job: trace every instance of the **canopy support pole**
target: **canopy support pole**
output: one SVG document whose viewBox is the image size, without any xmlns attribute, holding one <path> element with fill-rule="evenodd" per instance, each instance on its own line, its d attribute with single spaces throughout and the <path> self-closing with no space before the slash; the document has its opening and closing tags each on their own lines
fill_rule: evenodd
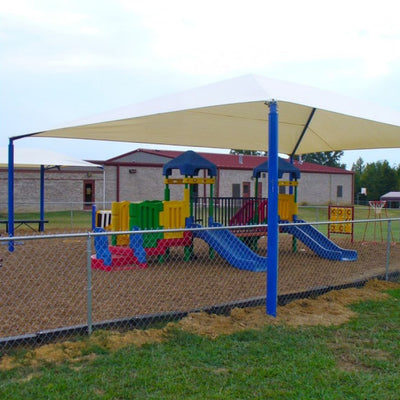
<svg viewBox="0 0 400 400">
<path fill-rule="evenodd" d="M 291 165 L 294 165 L 294 160 L 293 155 L 292 157 L 291 155 L 289 160 Z M 293 175 L 291 172 L 289 175 L 289 181 L 292 182 L 294 180 Z M 293 187 L 291 184 L 289 187 L 289 194 L 293 194 Z"/>
<path fill-rule="evenodd" d="M 276 317 L 277 312 L 278 290 L 278 202 L 278 115 L 277 102 L 273 100 L 265 104 L 269 105 L 269 122 L 268 131 L 269 138 L 268 157 L 268 232 L 267 255 L 267 282 L 266 305 L 266 314 Z"/>
<path fill-rule="evenodd" d="M 45 169 L 44 165 L 41 165 L 40 168 L 40 217 L 39 228 L 39 232 L 43 232 L 44 230 L 44 182 L 44 177 Z"/>
<path fill-rule="evenodd" d="M 290 156 L 292 158 L 293 158 L 306 132 L 313 118 L 316 108 L 313 108 L 306 123 L 300 136 Z"/>
<path fill-rule="evenodd" d="M 9 141 L 8 154 L 8 229 L 9 237 L 14 237 L 14 143 L 11 137 Z M 13 253 L 14 250 L 14 241 L 10 240 L 8 243 L 8 250 Z"/>
</svg>

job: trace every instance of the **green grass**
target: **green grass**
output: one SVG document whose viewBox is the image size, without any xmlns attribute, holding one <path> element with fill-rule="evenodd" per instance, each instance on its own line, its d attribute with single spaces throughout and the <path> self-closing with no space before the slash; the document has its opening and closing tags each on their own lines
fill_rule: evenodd
<svg viewBox="0 0 400 400">
<path fill-rule="evenodd" d="M 92 225 L 92 216 L 91 211 L 65 211 L 61 212 L 50 212 L 46 213 L 46 219 L 49 220 L 48 227 L 58 229 L 67 227 L 85 229 L 83 228 L 90 230 Z"/>
<path fill-rule="evenodd" d="M 377 302 L 368 301 L 351 307 L 360 314 L 357 318 L 338 327 L 313 327 L 291 328 L 283 326 L 270 326 L 258 331 L 245 331 L 213 340 L 176 330 L 169 341 L 138 348 L 131 346 L 116 352 L 100 352 L 91 360 L 38 367 L 22 367 L 6 372 L 0 372 L 0 398 L 9 399 L 222 399 L 393 399 L 399 399 L 398 383 L 400 368 L 400 346 L 398 338 L 400 327 L 399 298 L 400 290 L 392 290 L 389 300 Z"/>
<path fill-rule="evenodd" d="M 316 207 L 299 206 L 299 218 L 312 222 L 319 221 L 328 221 L 328 209 L 326 206 L 322 207 L 314 206 Z M 372 210 L 365 206 L 355 206 L 355 220 L 364 220 L 369 218 L 371 219 L 375 218 L 374 214 Z M 381 218 L 400 218 L 400 209 L 384 209 L 381 214 Z"/>
<path fill-rule="evenodd" d="M 91 211 L 83 211 L 75 210 L 73 211 L 50 211 L 45 213 L 45 219 L 49 221 L 45 226 L 45 231 L 49 229 L 72 229 L 85 229 L 90 230 L 92 225 L 92 216 Z M 24 213 L 15 213 L 15 219 L 26 220 L 31 220 L 40 219 L 40 214 L 37 212 L 29 212 Z M 0 219 L 7 219 L 7 217 L 4 213 L 0 215 Z M 33 227 L 37 228 L 37 224 Z M 18 230 L 15 232 L 18 233 Z"/>
<path fill-rule="evenodd" d="M 45 213 L 45 218 L 50 222 L 45 225 L 45 230 L 56 229 L 84 229 L 91 230 L 91 220 L 92 216 L 90 211 L 50 211 Z M 309 222 L 322 221 L 328 221 L 327 207 L 299 207 L 299 218 Z M 387 222 L 376 223 L 376 232 L 374 233 L 374 223 L 370 222 L 366 232 L 366 240 L 374 240 L 374 235 L 380 240 L 380 228 L 382 225 L 382 234 L 385 241 L 387 237 Z M 355 219 L 358 220 L 368 219 L 368 207 L 355 206 Z M 362 240 L 364 234 L 366 223 L 354 224 L 355 233 L 354 234 L 355 240 Z M 382 218 L 400 218 L 400 209 L 389 209 L 382 212 Z M 15 213 L 15 219 L 39 219 L 39 213 Z M 392 229 L 393 236 L 397 241 L 400 236 L 400 221 L 393 221 Z M 319 225 L 318 229 L 325 234 L 327 234 L 327 225 Z M 0 219 L 7 219 L 6 214 L 0 214 Z M 0 228 L 6 229 L 3 224 Z M 371 213 L 370 217 L 372 220 L 373 216 Z"/>
<path fill-rule="evenodd" d="M 381 241 L 381 236 L 385 242 L 387 239 L 387 221 L 377 221 L 368 223 L 363 222 L 354 224 L 354 240 L 363 240 L 364 236 L 366 241 Z M 299 213 L 298 218 L 309 222 L 324 222 L 328 220 L 328 211 L 327 207 L 320 208 L 316 207 L 299 207 Z M 375 216 L 369 208 L 364 206 L 355 206 L 355 213 L 354 220 L 360 220 L 379 219 L 379 216 Z M 400 209 L 388 209 L 382 211 L 380 218 L 400 218 Z M 394 241 L 398 241 L 400 236 L 400 221 L 393 221 L 391 226 L 392 238 Z M 316 226 L 322 233 L 327 234 L 327 225 L 318 225 Z M 348 235 L 332 235 L 333 238 L 338 237 L 345 237 Z"/>
</svg>

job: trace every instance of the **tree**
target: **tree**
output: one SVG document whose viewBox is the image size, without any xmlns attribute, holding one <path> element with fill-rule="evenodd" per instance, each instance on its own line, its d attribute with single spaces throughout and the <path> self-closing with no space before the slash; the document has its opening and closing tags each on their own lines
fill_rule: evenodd
<svg viewBox="0 0 400 400">
<path fill-rule="evenodd" d="M 361 177 L 365 170 L 365 165 L 363 160 L 360 156 L 355 163 L 353 163 L 351 170 L 355 172 L 354 184 L 354 188 L 355 192 L 356 195 L 361 192 Z"/>
<path fill-rule="evenodd" d="M 369 200 L 379 200 L 382 195 L 388 192 L 397 190 L 399 183 L 399 178 L 398 173 L 395 168 L 391 168 L 387 160 L 367 164 L 361 176 L 360 183 L 361 187 L 367 187 L 367 196 Z"/>
<path fill-rule="evenodd" d="M 326 166 L 341 168 L 345 169 L 346 165 L 340 163 L 340 160 L 343 155 L 343 151 L 334 151 L 330 152 L 322 152 L 312 153 L 306 154 L 302 156 L 302 160 L 306 162 L 314 163 Z"/>
</svg>

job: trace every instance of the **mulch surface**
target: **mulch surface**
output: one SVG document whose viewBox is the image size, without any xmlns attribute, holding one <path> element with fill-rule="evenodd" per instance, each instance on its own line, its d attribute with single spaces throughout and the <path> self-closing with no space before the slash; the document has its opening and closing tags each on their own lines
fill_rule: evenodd
<svg viewBox="0 0 400 400">
<path fill-rule="evenodd" d="M 0 338 L 35 333 L 58 328 L 87 324 L 87 307 L 88 291 L 92 296 L 92 318 L 94 323 L 145 315 L 181 311 L 189 311 L 232 302 L 263 297 L 266 292 L 266 273 L 244 271 L 233 267 L 217 255 L 213 259 L 209 259 L 208 246 L 202 241 L 195 238 L 194 251 L 197 257 L 189 262 L 183 261 L 183 248 L 172 249 L 170 259 L 160 264 L 155 257 L 150 258 L 147 269 L 108 272 L 90 269 L 92 281 L 88 287 L 87 252 L 87 238 L 64 237 L 44 240 L 24 240 L 17 242 L 13 253 L 8 253 L 6 244 L 0 247 L 3 263 L 0 273 Z M 334 240 L 343 247 L 358 250 L 358 260 L 354 262 L 339 262 L 322 259 L 299 242 L 297 252 L 293 254 L 290 236 L 282 235 L 280 239 L 279 260 L 279 294 L 296 293 L 318 288 L 349 283 L 370 278 L 386 272 L 387 243 L 353 243 L 340 238 Z M 390 246 L 390 272 L 400 271 L 400 244 Z M 266 255 L 266 237 L 259 241 L 259 255 Z"/>
</svg>

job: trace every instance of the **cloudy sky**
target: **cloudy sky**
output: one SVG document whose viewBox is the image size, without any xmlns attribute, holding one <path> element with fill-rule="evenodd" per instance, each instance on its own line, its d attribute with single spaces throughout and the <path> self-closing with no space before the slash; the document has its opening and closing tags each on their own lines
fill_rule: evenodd
<svg viewBox="0 0 400 400">
<path fill-rule="evenodd" d="M 253 73 L 326 89 L 389 107 L 400 111 L 400 32 L 398 0 L 338 0 L 331 2 L 316 0 L 249 0 L 245 1 L 227 0 L 145 0 L 3 0 L 0 5 L 0 146 L 7 146 L 9 137 L 59 126 L 81 118 L 126 105 L 228 78 Z M 23 147 L 40 147 L 63 152 L 71 156 L 87 159 L 106 159 L 145 145 L 35 138 L 21 141 L 16 145 Z M 361 155 L 366 162 L 387 159 L 392 165 L 400 163 L 399 150 L 346 152 L 342 161 L 349 167 Z"/>
</svg>

